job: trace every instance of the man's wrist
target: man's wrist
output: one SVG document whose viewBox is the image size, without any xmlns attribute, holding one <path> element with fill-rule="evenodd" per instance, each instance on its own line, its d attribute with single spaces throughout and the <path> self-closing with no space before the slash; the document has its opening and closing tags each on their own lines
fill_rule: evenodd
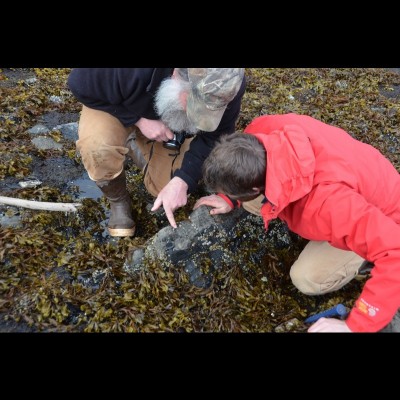
<svg viewBox="0 0 400 400">
<path fill-rule="evenodd" d="M 189 185 L 181 178 L 177 176 L 175 176 L 171 179 L 170 183 L 172 181 L 176 184 L 183 188 L 187 191 L 189 187 Z"/>
</svg>

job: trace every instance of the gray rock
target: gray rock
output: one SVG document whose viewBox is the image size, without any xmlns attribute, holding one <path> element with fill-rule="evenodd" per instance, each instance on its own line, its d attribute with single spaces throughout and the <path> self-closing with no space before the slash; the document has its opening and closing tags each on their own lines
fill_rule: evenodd
<svg viewBox="0 0 400 400">
<path fill-rule="evenodd" d="M 49 101 L 54 103 L 56 104 L 60 104 L 64 101 L 63 100 L 60 96 L 52 95 L 50 96 L 49 97 Z"/>
<path fill-rule="evenodd" d="M 28 179 L 30 180 L 21 181 L 17 183 L 23 188 L 31 187 L 35 187 L 41 185 L 42 183 L 42 182 L 36 179 Z"/>
<path fill-rule="evenodd" d="M 73 122 L 65 124 L 57 125 L 52 129 L 55 130 L 59 130 L 62 134 L 64 138 L 72 141 L 76 141 L 78 138 L 78 123 L 76 122 Z"/>
<path fill-rule="evenodd" d="M 39 149 L 45 150 L 48 149 L 62 149 L 62 145 L 56 142 L 51 138 L 42 136 L 39 136 L 34 138 L 31 142 Z"/>
<path fill-rule="evenodd" d="M 12 211 L 14 210 L 10 207 L 6 206 L 1 206 L 0 204 L 0 226 L 3 227 L 17 227 L 21 226 L 21 217 L 19 212 L 17 211 Z"/>
<path fill-rule="evenodd" d="M 25 79 L 25 82 L 28 84 L 33 84 L 37 82 L 37 78 L 36 77 L 32 77 L 32 78 Z"/>
<path fill-rule="evenodd" d="M 61 267 L 56 267 L 50 271 L 45 272 L 46 277 L 50 277 L 53 274 L 59 279 L 62 284 L 70 284 L 72 283 L 74 278 L 66 267 L 67 266 L 59 266 Z"/>
<path fill-rule="evenodd" d="M 36 330 L 36 329 L 30 326 L 29 325 L 29 324 L 22 320 L 18 322 L 15 321 L 9 318 L 6 312 L 2 312 L 1 314 L 0 312 L 0 333 L 16 333 L 14 332 L 23 333 L 28 332 L 28 333 L 37 331 Z"/>
<path fill-rule="evenodd" d="M 51 112 L 44 114 L 40 117 L 39 122 L 51 128 L 52 128 L 59 125 L 66 124 L 79 120 L 79 113 L 68 113 L 70 112 L 63 113 L 56 111 L 51 111 Z"/>
<path fill-rule="evenodd" d="M 277 326 L 274 330 L 277 333 L 281 333 L 294 331 L 300 327 L 301 327 L 302 323 L 297 318 L 293 318 Z"/>
<path fill-rule="evenodd" d="M 391 322 L 384 328 L 379 332 L 388 333 L 399 333 L 400 331 L 400 309 L 395 315 Z"/>
<path fill-rule="evenodd" d="M 128 273 L 132 275 L 133 275 L 139 272 L 143 267 L 144 254 L 144 250 L 143 248 L 139 248 L 129 253 L 123 266 L 123 270 Z"/>
<path fill-rule="evenodd" d="M 83 286 L 93 291 L 99 290 L 101 286 L 107 278 L 111 275 L 110 268 L 106 267 L 108 268 L 95 270 L 91 272 L 87 272 L 80 274 L 78 274 L 77 278 L 77 282 Z"/>
<path fill-rule="evenodd" d="M 37 179 L 43 182 L 43 185 L 51 185 L 57 187 L 62 187 L 68 183 L 82 176 L 84 169 L 82 165 L 77 163 L 73 160 L 63 157 L 54 157 L 34 163 L 32 170 L 32 174 Z"/>
<path fill-rule="evenodd" d="M 32 135 L 43 134 L 45 134 L 49 132 L 49 130 L 45 125 L 41 124 L 37 124 L 28 130 L 28 133 Z"/>
<path fill-rule="evenodd" d="M 251 214 L 241 208 L 235 210 L 228 214 L 211 216 L 209 212 L 210 208 L 203 206 L 193 211 L 188 220 L 179 223 L 177 230 L 168 225 L 162 229 L 146 243 L 144 254 L 142 248 L 140 254 L 135 255 L 136 251 L 126 259 L 124 269 L 129 272 L 131 268 L 135 271 L 141 268 L 141 264 L 148 260 L 157 260 L 158 263 L 183 269 L 188 275 L 190 283 L 201 288 L 206 288 L 211 285 L 214 273 L 224 267 L 231 267 L 237 263 L 245 268 L 248 264 L 260 262 L 268 250 L 269 245 L 276 246 L 276 242 L 281 245 L 290 245 L 291 240 L 287 230 L 284 225 L 272 226 L 270 230 L 266 232 L 261 218 Z M 271 243 L 270 237 L 275 237 L 275 243 Z M 252 252 L 247 251 L 250 243 Z"/>
</svg>

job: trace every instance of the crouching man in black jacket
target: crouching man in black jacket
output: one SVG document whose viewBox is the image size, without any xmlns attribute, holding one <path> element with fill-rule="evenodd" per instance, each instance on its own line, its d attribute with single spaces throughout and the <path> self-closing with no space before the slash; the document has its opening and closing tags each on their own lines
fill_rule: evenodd
<svg viewBox="0 0 400 400">
<path fill-rule="evenodd" d="M 110 202 L 111 213 L 107 228 L 111 236 L 133 236 L 135 232 L 135 222 L 132 215 L 131 200 L 127 191 L 124 163 L 127 154 L 144 172 L 144 182 L 147 189 L 156 199 L 152 211 L 162 206 L 171 225 L 176 228 L 173 212 L 186 204 L 188 194 L 195 190 L 201 177 L 202 165 L 221 135 L 234 132 L 245 87 L 244 68 L 77 68 L 72 70 L 67 82 L 73 94 L 83 105 L 79 125 L 79 138 L 76 145 L 89 176 L 98 186 Z"/>
</svg>

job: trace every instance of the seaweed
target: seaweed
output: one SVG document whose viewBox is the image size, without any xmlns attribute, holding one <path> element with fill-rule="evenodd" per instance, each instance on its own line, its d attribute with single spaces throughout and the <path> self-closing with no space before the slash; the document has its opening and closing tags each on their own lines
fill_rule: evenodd
<svg viewBox="0 0 400 400">
<path fill-rule="evenodd" d="M 0 226 L 0 330 L 11 321 L 16 323 L 14 330 L 24 330 L 27 325 L 30 331 L 69 332 L 305 332 L 307 328 L 302 322 L 308 314 L 320 311 L 340 302 L 351 308 L 365 282 L 354 280 L 337 292 L 322 296 L 304 296 L 291 284 L 288 271 L 307 241 L 292 234 L 292 244 L 279 246 L 268 245 L 264 258 L 255 260 L 253 256 L 255 246 L 264 245 L 250 240 L 247 247 L 226 264 L 214 271 L 212 285 L 207 289 L 200 289 L 191 284 L 183 270 L 157 260 L 150 261 L 133 275 L 123 268 L 127 255 L 135 249 L 145 246 L 147 240 L 169 223 L 163 213 L 150 213 L 152 198 L 145 192 L 140 171 L 131 166 L 127 169 L 128 183 L 138 227 L 135 238 L 110 238 L 104 232 L 104 221 L 107 217 L 108 205 L 105 199 L 85 199 L 78 213 L 50 213 L 0 206 L 0 212 L 19 215 L 20 223 L 15 226 Z M 293 68 L 289 69 L 247 68 L 246 72 L 248 84 L 237 126 L 239 131 L 258 115 L 292 112 L 309 115 L 346 130 L 357 139 L 375 146 L 399 169 L 400 74 L 381 68 Z M 65 85 L 70 69 L 41 68 L 0 70 L 0 188 L 5 189 L 7 180 L 29 176 L 34 162 L 58 156 L 71 159 L 79 165 L 80 160 L 73 146 L 65 142 L 62 150 L 38 150 L 31 144 L 28 129 L 40 121 L 42 115 L 49 112 L 78 113 L 81 107 Z M 63 202 L 74 201 L 76 194 L 72 188 L 43 186 L 39 188 L 9 189 L 9 195 L 32 200 Z M 201 187 L 175 215 L 178 222 L 187 219 L 197 198 L 203 194 Z M 209 272 L 212 259 L 205 257 L 201 266 L 204 273 Z M 50 135 L 55 141 L 64 142 L 59 132 L 53 131 Z M 237 233 L 239 237 L 250 234 L 246 231 Z"/>
</svg>

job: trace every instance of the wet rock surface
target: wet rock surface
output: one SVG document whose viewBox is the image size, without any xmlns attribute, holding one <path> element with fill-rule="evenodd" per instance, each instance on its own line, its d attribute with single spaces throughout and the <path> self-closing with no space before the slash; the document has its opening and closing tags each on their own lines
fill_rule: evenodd
<svg viewBox="0 0 400 400">
<path fill-rule="evenodd" d="M 177 229 L 168 226 L 161 229 L 146 245 L 146 250 L 137 249 L 131 257 L 132 261 L 126 260 L 125 269 L 136 271 L 144 268 L 143 263 L 148 258 L 169 263 L 178 268 L 182 268 L 188 275 L 190 283 L 200 288 L 206 289 L 210 287 L 216 270 L 226 267 L 229 268 L 240 259 L 240 252 L 245 253 L 253 263 L 257 263 L 265 256 L 268 246 L 259 246 L 249 253 L 249 243 L 268 243 L 273 235 L 277 233 L 277 229 L 272 229 L 267 233 L 260 218 L 249 213 L 243 209 L 236 209 L 231 214 L 211 216 L 208 207 L 201 207 L 191 213 L 188 220 L 180 223 Z M 291 246 L 291 240 L 285 227 L 281 225 L 279 234 L 280 238 L 287 246 Z"/>
<path fill-rule="evenodd" d="M 62 155 L 61 150 L 67 146 L 73 146 L 78 137 L 78 122 L 63 122 L 68 121 L 75 120 L 79 117 L 77 113 L 66 113 L 54 112 L 42 117 L 43 122 L 35 125 L 27 131 L 33 137 L 30 141 L 37 150 L 56 150 L 49 157 L 45 158 L 32 155 L 32 161 L 30 164 L 30 174 L 24 179 L 29 180 L 40 180 L 42 184 L 58 188 L 62 188 L 70 184 L 75 180 L 82 179 L 89 181 L 88 177 L 82 164 Z M 3 196 L 17 188 L 17 183 L 22 179 L 18 177 L 5 177 L 0 183 L 0 191 Z M 52 137 L 42 135 L 49 134 L 55 130 L 60 131 L 62 142 L 55 141 Z M 95 184 L 88 182 L 91 186 Z M 101 195 L 100 191 L 96 192 Z"/>
</svg>

